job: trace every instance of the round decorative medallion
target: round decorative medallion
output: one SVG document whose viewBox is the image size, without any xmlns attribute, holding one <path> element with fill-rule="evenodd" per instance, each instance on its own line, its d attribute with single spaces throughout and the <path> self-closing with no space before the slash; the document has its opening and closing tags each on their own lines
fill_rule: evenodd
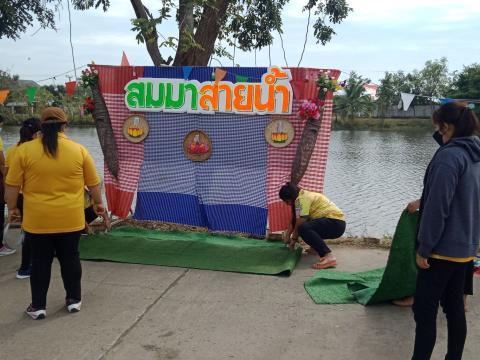
<svg viewBox="0 0 480 360">
<path fill-rule="evenodd" d="M 210 156 L 212 151 L 212 145 L 210 139 L 206 133 L 200 130 L 196 130 L 188 133 L 184 139 L 183 146 L 184 153 L 187 158 L 193 161 L 203 161 L 207 160 Z"/>
<path fill-rule="evenodd" d="M 147 121 L 143 115 L 132 115 L 126 119 L 123 125 L 123 134 L 125 138 L 129 141 L 134 143 L 138 143 L 144 140 L 148 136 L 149 130 L 149 126 Z"/>
<path fill-rule="evenodd" d="M 286 119 L 282 118 L 275 118 L 265 127 L 265 138 L 268 143 L 273 147 L 280 148 L 288 146 L 293 140 L 295 133 L 293 125 Z"/>
</svg>

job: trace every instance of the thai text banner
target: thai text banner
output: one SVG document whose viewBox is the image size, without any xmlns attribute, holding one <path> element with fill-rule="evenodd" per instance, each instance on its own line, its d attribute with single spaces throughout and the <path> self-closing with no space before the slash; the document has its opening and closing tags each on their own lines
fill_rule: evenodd
<svg viewBox="0 0 480 360">
<path fill-rule="evenodd" d="M 292 110 L 293 92 L 290 82 L 292 78 L 289 70 L 284 70 L 279 67 L 270 67 L 267 72 L 262 75 L 261 83 L 214 81 L 200 83 L 196 80 L 189 80 L 165 78 L 140 78 L 132 80 L 125 85 L 125 105 L 130 111 L 145 112 L 198 113 L 210 114 L 220 112 L 253 115 L 273 114 L 284 115 L 291 114 Z"/>
</svg>

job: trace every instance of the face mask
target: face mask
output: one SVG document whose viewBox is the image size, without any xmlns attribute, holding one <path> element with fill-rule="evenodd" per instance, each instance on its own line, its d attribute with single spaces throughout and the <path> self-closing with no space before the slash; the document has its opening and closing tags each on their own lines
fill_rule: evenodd
<svg viewBox="0 0 480 360">
<path fill-rule="evenodd" d="M 434 132 L 432 136 L 435 141 L 441 146 L 445 145 L 444 144 L 443 141 L 443 137 L 438 130 Z"/>
</svg>

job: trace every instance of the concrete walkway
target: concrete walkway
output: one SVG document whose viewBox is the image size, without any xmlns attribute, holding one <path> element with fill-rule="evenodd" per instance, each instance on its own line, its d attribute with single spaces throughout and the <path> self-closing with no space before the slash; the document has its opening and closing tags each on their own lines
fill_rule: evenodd
<svg viewBox="0 0 480 360">
<path fill-rule="evenodd" d="M 413 343 L 414 325 L 411 310 L 392 306 L 387 304 L 369 307 L 358 305 L 315 305 L 303 288 L 303 282 L 315 272 L 309 266 L 315 258 L 305 255 L 291 277 L 267 276 L 112 263 L 83 262 L 83 308 L 79 314 L 68 314 L 64 307 L 64 293 L 56 261 L 48 297 L 47 319 L 39 321 L 32 321 L 23 313 L 29 302 L 29 280 L 15 280 L 15 272 L 20 260 L 19 254 L 0 258 L 0 360 L 95 360 L 99 359 L 132 360 L 161 360 L 165 359 L 206 360 L 238 359 L 245 360 L 300 360 L 335 359 L 386 360 L 409 359 Z M 341 270 L 354 271 L 366 270 L 385 265 L 388 253 L 381 250 L 335 248 Z M 469 360 L 478 359 L 480 352 L 480 297 L 470 299 L 469 332 L 464 359 Z M 434 359 L 443 359 L 442 355 L 446 348 L 446 326 L 443 313 L 439 318 L 439 330 Z M 480 293 L 479 281 L 476 280 L 476 292 Z"/>
</svg>

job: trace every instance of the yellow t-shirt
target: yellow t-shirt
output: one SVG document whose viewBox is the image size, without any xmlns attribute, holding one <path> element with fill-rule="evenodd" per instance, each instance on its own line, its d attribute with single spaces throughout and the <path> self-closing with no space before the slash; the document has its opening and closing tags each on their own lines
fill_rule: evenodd
<svg viewBox="0 0 480 360">
<path fill-rule="evenodd" d="M 21 144 L 20 145 L 14 144 L 7 149 L 5 157 L 5 167 L 9 168 L 11 165 L 16 154 L 18 148 Z"/>
<path fill-rule="evenodd" d="M 313 219 L 324 218 L 329 218 L 341 220 L 345 220 L 343 212 L 331 201 L 327 197 L 320 193 L 312 192 L 307 190 L 301 189 L 297 198 L 295 202 L 296 212 L 297 217 L 309 217 Z"/>
<path fill-rule="evenodd" d="M 11 165 L 6 180 L 7 185 L 22 187 L 24 200 L 24 208 L 22 226 L 25 231 L 38 234 L 72 232 L 81 230 L 85 227 L 84 208 L 84 186 L 94 186 L 100 183 L 93 160 L 88 152 L 83 146 L 69 139 L 61 132 L 58 137 L 58 143 L 57 154 L 55 158 L 48 156 L 44 151 L 41 139 L 35 139 L 18 147 L 15 160 Z"/>
<path fill-rule="evenodd" d="M 3 139 L 0 137 L 0 151 L 3 151 L 4 149 Z"/>
<path fill-rule="evenodd" d="M 446 256 L 435 254 L 433 254 L 429 257 L 433 258 L 443 260 L 460 263 L 466 263 L 474 260 L 475 257 L 469 257 L 463 258 Z"/>
</svg>

